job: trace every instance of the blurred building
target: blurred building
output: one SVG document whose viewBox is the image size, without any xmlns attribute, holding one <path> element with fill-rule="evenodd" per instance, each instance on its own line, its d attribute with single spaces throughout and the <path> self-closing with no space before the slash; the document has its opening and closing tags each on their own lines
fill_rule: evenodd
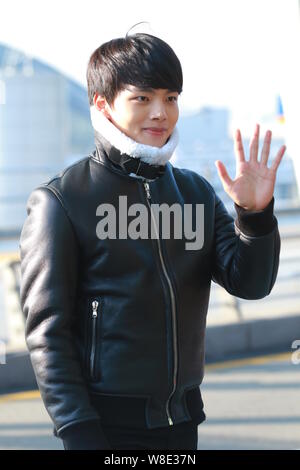
<svg viewBox="0 0 300 470">
<path fill-rule="evenodd" d="M 21 52 L 0 44 L 0 234 L 6 234 L 18 232 L 26 216 L 26 201 L 32 189 L 43 182 L 73 161 L 88 155 L 94 146 L 93 131 L 90 121 L 89 106 L 86 90 L 51 67 L 41 62 L 31 58 Z"/>
</svg>

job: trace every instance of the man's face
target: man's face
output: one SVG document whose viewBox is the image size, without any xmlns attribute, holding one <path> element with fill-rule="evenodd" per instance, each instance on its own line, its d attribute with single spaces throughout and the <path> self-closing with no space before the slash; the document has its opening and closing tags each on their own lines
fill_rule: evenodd
<svg viewBox="0 0 300 470">
<path fill-rule="evenodd" d="M 125 88 L 119 92 L 111 106 L 109 106 L 105 100 L 105 115 L 119 130 L 137 142 L 157 147 L 162 147 L 172 133 L 179 117 L 178 98 L 179 94 L 165 89 L 143 89 L 130 85 L 125 85 Z M 95 95 L 94 104 L 100 109 L 98 102 L 101 98 Z"/>
</svg>

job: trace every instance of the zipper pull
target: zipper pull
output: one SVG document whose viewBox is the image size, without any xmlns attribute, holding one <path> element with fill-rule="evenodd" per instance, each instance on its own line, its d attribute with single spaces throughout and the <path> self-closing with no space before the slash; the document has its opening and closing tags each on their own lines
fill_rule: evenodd
<svg viewBox="0 0 300 470">
<path fill-rule="evenodd" d="M 149 183 L 147 182 L 142 183 L 144 184 L 145 189 L 147 197 L 150 201 L 151 197 Z"/>
<path fill-rule="evenodd" d="M 97 309 L 99 304 L 98 301 L 94 300 L 92 303 L 92 307 L 93 311 L 92 314 L 93 318 L 96 318 L 97 316 Z"/>
</svg>

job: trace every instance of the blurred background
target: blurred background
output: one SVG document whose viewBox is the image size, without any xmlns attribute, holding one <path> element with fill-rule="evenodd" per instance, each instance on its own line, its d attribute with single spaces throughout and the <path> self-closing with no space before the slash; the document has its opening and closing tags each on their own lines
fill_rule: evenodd
<svg viewBox="0 0 300 470">
<path fill-rule="evenodd" d="M 193 170 L 201 174 L 212 184 L 231 214 L 235 215 L 233 203 L 224 191 L 214 163 L 218 159 L 225 163 L 231 178 L 235 175 L 235 158 L 233 148 L 234 129 L 241 129 L 247 159 L 249 142 L 257 122 L 261 125 L 260 150 L 267 129 L 271 129 L 273 134 L 269 164 L 283 143 L 288 147 L 278 170 L 275 188 L 275 211 L 282 240 L 279 271 L 276 284 L 268 298 L 253 301 L 235 298 L 213 282 L 208 315 L 206 345 L 207 373 L 201 388 L 206 405 L 207 421 L 199 427 L 199 449 L 283 449 L 300 448 L 300 358 L 297 352 L 300 347 L 300 151 L 299 128 L 300 93 L 299 88 L 300 0 L 202 0 L 176 3 L 172 1 L 132 2 L 63 1 L 5 0 L 1 3 L 0 28 L 0 449 L 17 448 L 36 449 L 62 448 L 61 443 L 51 435 L 51 423 L 39 397 L 24 340 L 24 321 L 19 302 L 20 270 L 18 247 L 20 232 L 26 216 L 26 202 L 31 191 L 70 164 L 88 155 L 94 148 L 85 76 L 89 56 L 101 44 L 113 38 L 123 36 L 136 24 L 131 32 L 146 32 L 160 37 L 171 45 L 181 62 L 183 70 L 183 92 L 179 99 L 180 113 L 178 124 L 180 142 L 170 162 L 176 166 Z"/>
</svg>

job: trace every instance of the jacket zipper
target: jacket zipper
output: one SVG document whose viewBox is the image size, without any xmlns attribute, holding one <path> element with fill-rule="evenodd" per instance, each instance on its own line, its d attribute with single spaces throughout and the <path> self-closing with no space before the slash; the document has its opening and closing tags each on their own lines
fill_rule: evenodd
<svg viewBox="0 0 300 470">
<path fill-rule="evenodd" d="M 169 405 L 170 400 L 175 391 L 176 387 L 176 381 L 178 365 L 177 350 L 178 352 L 176 336 L 177 338 L 176 327 L 175 299 L 175 297 L 171 281 L 168 274 L 162 254 L 160 241 L 155 219 L 151 210 L 150 202 L 151 198 L 149 183 L 142 181 L 146 192 L 147 202 L 153 222 L 156 234 L 158 244 L 159 256 L 162 268 L 169 287 L 170 297 L 171 297 L 172 317 L 173 337 L 174 359 L 173 389 L 167 400 L 166 405 L 166 411 L 169 425 L 173 425 L 173 421 L 170 414 Z"/>
<path fill-rule="evenodd" d="M 93 300 L 92 303 L 92 343 L 90 357 L 90 374 L 93 379 L 94 377 L 95 360 L 96 344 L 96 330 L 98 314 L 98 307 L 99 303 L 97 300 Z"/>
</svg>

